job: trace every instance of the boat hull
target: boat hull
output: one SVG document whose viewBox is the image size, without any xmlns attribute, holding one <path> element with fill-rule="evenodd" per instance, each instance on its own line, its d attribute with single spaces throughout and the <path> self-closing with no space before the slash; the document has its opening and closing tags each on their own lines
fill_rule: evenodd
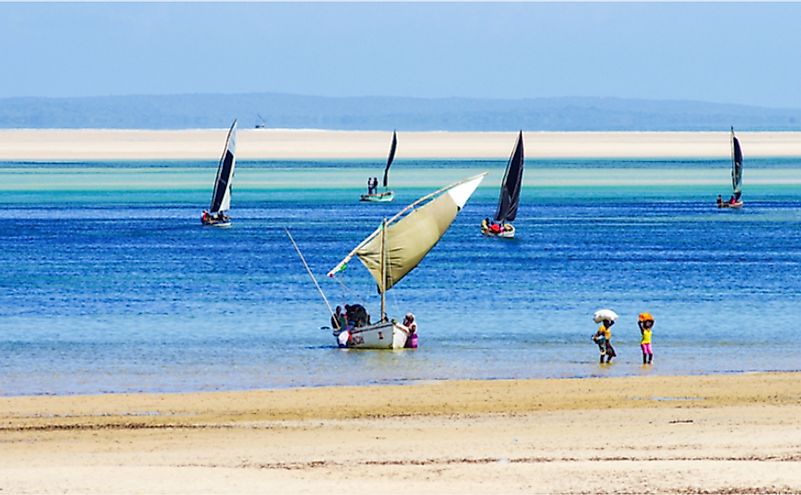
<svg viewBox="0 0 801 495">
<path fill-rule="evenodd" d="M 498 238 L 511 239 L 515 237 L 516 228 L 511 224 L 504 224 L 504 230 L 498 233 L 492 231 L 485 225 L 487 224 L 482 224 L 481 230 L 483 235 L 487 237 L 494 237 Z"/>
<path fill-rule="evenodd" d="M 744 203 L 741 200 L 740 202 L 732 203 L 725 203 L 718 205 L 718 208 L 723 209 L 740 209 L 742 208 Z"/>
<path fill-rule="evenodd" d="M 408 332 L 397 323 L 389 322 L 383 322 L 377 324 L 356 328 L 350 330 L 350 337 L 344 347 L 358 349 L 400 349 L 404 348 L 408 337 Z M 336 330 L 332 333 L 339 343 L 341 331 Z"/>
<path fill-rule="evenodd" d="M 231 226 L 231 222 L 230 218 L 225 220 L 201 220 L 202 226 L 223 228 L 227 228 Z"/>
<path fill-rule="evenodd" d="M 360 196 L 360 202 L 375 202 L 382 203 L 389 202 L 393 201 L 394 197 L 394 191 L 387 191 L 386 192 L 370 194 L 364 194 Z"/>
</svg>

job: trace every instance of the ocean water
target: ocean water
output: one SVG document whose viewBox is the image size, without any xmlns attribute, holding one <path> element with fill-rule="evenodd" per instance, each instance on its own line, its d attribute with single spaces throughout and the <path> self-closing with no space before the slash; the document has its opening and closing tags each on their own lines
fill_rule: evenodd
<svg viewBox="0 0 801 495">
<path fill-rule="evenodd" d="M 747 160 L 743 211 L 716 210 L 714 195 L 730 191 L 727 160 L 685 160 L 678 161 L 528 160 L 515 240 L 486 239 L 479 234 L 480 219 L 493 214 L 505 161 L 398 161 L 392 173 L 397 198 L 393 204 L 360 204 L 357 200 L 367 176 L 380 175 L 380 166 L 369 162 L 239 162 L 229 229 L 201 228 L 198 216 L 209 200 L 216 162 L 0 163 L 0 244 L 4 255 L 0 279 L 0 395 L 221 390 L 411 382 L 448 379 L 615 376 L 801 369 L 801 342 L 797 330 L 801 317 L 801 159 Z M 329 330 L 326 310 L 282 228 L 289 227 L 333 304 L 360 302 L 377 314 L 379 299 L 373 281 L 357 260 L 335 282 L 323 276 L 383 219 L 435 187 L 487 170 L 490 174 L 431 254 L 388 295 L 389 314 L 396 317 L 413 310 L 420 324 L 420 348 L 415 351 L 358 351 L 337 349 Z M 611 366 L 599 367 L 591 313 L 606 306 L 622 315 L 612 332 L 619 359 Z M 653 368 L 640 366 L 638 312 L 655 314 Z"/>
</svg>

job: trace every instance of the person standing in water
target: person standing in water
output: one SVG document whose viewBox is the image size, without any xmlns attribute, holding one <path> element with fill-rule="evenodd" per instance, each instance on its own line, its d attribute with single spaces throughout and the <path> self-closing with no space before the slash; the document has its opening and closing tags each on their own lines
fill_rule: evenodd
<svg viewBox="0 0 801 495">
<path fill-rule="evenodd" d="M 653 357 L 652 346 L 652 329 L 654 322 L 653 316 L 649 313 L 646 312 L 639 315 L 638 323 L 641 334 L 641 348 L 643 359 L 643 365 L 651 365 Z"/>
<path fill-rule="evenodd" d="M 600 363 L 604 364 L 604 356 L 606 356 L 606 364 L 611 363 L 612 358 L 616 357 L 616 353 L 611 343 L 611 326 L 614 325 L 614 321 L 606 318 L 599 327 L 593 339 L 598 344 L 601 349 Z"/>
<path fill-rule="evenodd" d="M 406 314 L 402 324 L 402 327 L 406 328 L 408 332 L 408 335 L 406 343 L 404 347 L 409 348 L 416 349 L 418 346 L 417 323 L 416 323 L 414 314 L 410 312 Z"/>
</svg>

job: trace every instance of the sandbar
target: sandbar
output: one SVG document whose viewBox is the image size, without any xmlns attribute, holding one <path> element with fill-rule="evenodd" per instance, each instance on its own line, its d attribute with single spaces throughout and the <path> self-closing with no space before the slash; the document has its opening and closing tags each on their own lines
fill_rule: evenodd
<svg viewBox="0 0 801 495">
<path fill-rule="evenodd" d="M 93 396 L 0 397 L 0 492 L 8 493 L 502 493 L 801 493 L 801 373 L 755 373 L 734 375 L 468 381 L 447 381 L 395 386 L 344 387 L 176 394 L 113 394 Z"/>
<path fill-rule="evenodd" d="M 225 129 L 166 130 L 61 129 L 0 129 L 0 161 L 151 160 L 212 160 L 219 158 L 227 133 Z M 729 132 L 555 132 L 525 131 L 526 156 L 530 158 L 658 158 L 722 158 L 731 156 Z M 238 132 L 237 158 L 248 160 L 299 160 L 386 159 L 392 134 L 387 131 L 341 131 L 305 129 L 243 129 Z M 516 132 L 405 132 L 400 129 L 397 159 L 506 159 L 515 143 Z M 746 157 L 801 157 L 801 132 L 739 132 Z"/>
</svg>

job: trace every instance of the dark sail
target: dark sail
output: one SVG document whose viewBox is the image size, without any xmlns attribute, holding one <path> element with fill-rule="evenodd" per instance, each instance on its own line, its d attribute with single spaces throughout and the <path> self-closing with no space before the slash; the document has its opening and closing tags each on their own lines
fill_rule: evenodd
<svg viewBox="0 0 801 495">
<path fill-rule="evenodd" d="M 395 154 L 397 145 L 397 136 L 395 131 L 393 131 L 393 135 L 391 147 L 383 177 L 383 186 L 385 189 L 388 185 L 388 173 L 391 165 L 394 159 Z"/>
<path fill-rule="evenodd" d="M 226 145 L 220 160 L 209 212 L 213 214 L 222 211 L 227 211 L 230 207 L 231 184 L 235 166 L 236 119 L 230 128 L 226 142 Z"/>
<path fill-rule="evenodd" d="M 524 148 L 522 131 L 520 131 L 515 148 L 509 160 L 501 186 L 498 208 L 494 218 L 495 222 L 502 223 L 515 220 L 518 209 L 521 189 L 524 164 Z"/>
<path fill-rule="evenodd" d="M 732 144 L 733 148 L 732 165 L 732 177 L 733 193 L 735 200 L 739 200 L 742 194 L 743 156 L 739 140 L 734 135 L 732 129 Z"/>
</svg>

